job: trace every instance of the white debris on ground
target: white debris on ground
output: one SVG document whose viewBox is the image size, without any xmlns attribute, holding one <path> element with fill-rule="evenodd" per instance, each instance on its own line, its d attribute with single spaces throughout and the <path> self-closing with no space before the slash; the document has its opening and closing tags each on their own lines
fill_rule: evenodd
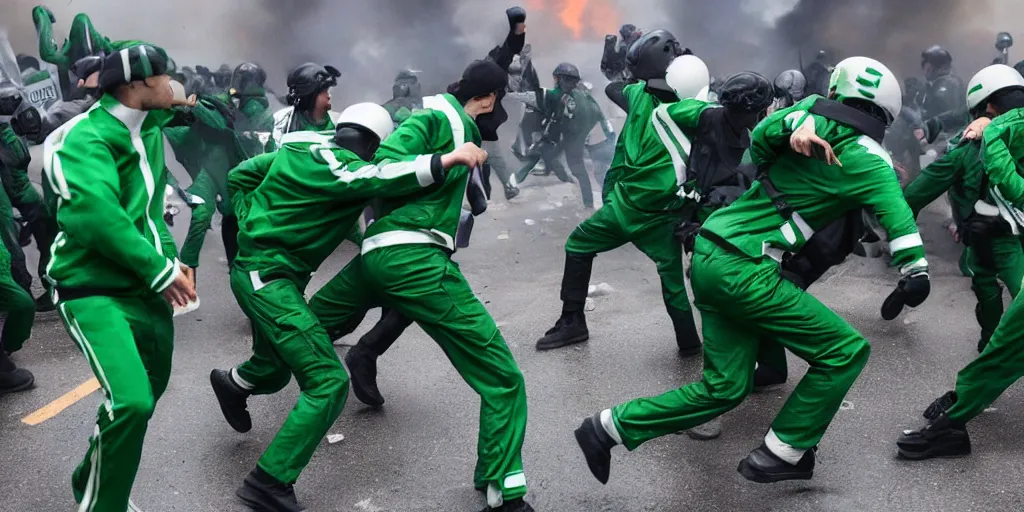
<svg viewBox="0 0 1024 512">
<path fill-rule="evenodd" d="M 609 295 L 614 292 L 614 288 L 607 283 L 602 282 L 596 285 L 590 285 L 588 289 L 588 297 L 599 297 Z"/>
</svg>

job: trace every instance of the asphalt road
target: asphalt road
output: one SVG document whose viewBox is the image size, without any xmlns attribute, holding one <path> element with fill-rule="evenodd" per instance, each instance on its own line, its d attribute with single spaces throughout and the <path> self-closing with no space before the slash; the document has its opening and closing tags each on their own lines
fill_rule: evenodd
<svg viewBox="0 0 1024 512">
<path fill-rule="evenodd" d="M 754 395 L 723 418 L 724 435 L 710 442 L 675 435 L 652 441 L 632 453 L 616 448 L 610 484 L 602 486 L 591 476 L 571 434 L 584 416 L 634 397 L 654 395 L 698 378 L 700 360 L 678 360 L 669 319 L 663 310 L 655 266 L 631 246 L 600 256 L 595 264 L 593 283 L 608 283 L 614 291 L 594 299 L 588 318 L 592 338 L 587 344 L 549 353 L 536 353 L 532 344 L 558 317 L 564 240 L 584 215 L 575 187 L 532 176 L 520 197 L 509 204 L 500 198 L 476 224 L 472 247 L 456 254 L 463 271 L 498 323 L 526 377 L 530 415 L 523 457 L 533 506 L 539 511 L 999 511 L 1024 509 L 1024 453 L 1018 434 L 1024 392 L 1016 385 L 970 427 L 976 452 L 969 458 L 910 463 L 896 459 L 894 440 L 901 430 L 921 423 L 920 413 L 931 400 L 951 387 L 957 370 L 975 355 L 977 333 L 969 282 L 956 271 L 957 250 L 944 230 L 940 210 L 927 211 L 920 217 L 932 267 L 933 293 L 924 305 L 887 324 L 877 311 L 898 278 L 883 260 L 852 259 L 810 290 L 864 333 L 874 347 L 871 359 L 821 444 L 815 478 L 810 482 L 763 485 L 747 482 L 736 471 L 737 462 L 759 444 L 773 417 L 807 366 L 794 360 L 791 382 L 776 392 Z M 313 511 L 469 511 L 482 509 L 484 498 L 472 488 L 478 401 L 430 339 L 414 326 L 380 362 L 380 386 L 388 401 L 383 412 L 370 412 L 352 397 L 331 433 L 345 434 L 343 442 L 323 443 L 296 486 L 300 499 Z M 277 429 L 298 395 L 294 383 L 277 395 L 250 399 L 255 428 L 241 436 L 224 423 L 207 380 L 211 368 L 227 368 L 246 358 L 250 340 L 247 323 L 230 294 L 219 234 L 209 233 L 199 274 L 202 309 L 177 320 L 173 378 L 150 423 L 142 465 L 134 489 L 134 501 L 146 511 L 242 511 L 233 494 Z M 91 378 L 89 368 L 55 317 L 43 316 L 17 362 L 36 373 L 36 389 L 0 399 L 0 511 L 73 510 L 69 476 L 86 449 L 100 395 L 96 392 L 35 427 L 19 420 Z M 346 244 L 316 275 L 310 291 L 320 286 L 351 258 L 355 247 Z M 174 229 L 180 241 L 187 223 L 187 212 Z M 372 312 L 357 336 L 377 318 Z"/>
</svg>

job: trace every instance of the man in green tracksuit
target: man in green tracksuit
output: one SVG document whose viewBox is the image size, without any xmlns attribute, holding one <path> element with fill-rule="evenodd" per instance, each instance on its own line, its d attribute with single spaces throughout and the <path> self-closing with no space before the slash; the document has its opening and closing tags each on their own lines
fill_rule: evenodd
<svg viewBox="0 0 1024 512">
<path fill-rule="evenodd" d="M 972 288 L 978 300 L 975 310 L 977 320 L 981 328 L 981 338 L 977 345 L 979 353 L 983 351 L 996 328 L 1004 312 L 1002 282 L 1013 297 L 1017 296 L 1024 280 L 1024 256 L 1018 228 L 1001 217 L 998 206 L 989 190 L 989 185 L 993 182 L 982 163 L 981 152 L 981 141 L 964 139 L 962 132 L 950 140 L 948 152 L 924 169 L 918 177 L 906 187 L 904 194 L 915 215 L 948 190 L 958 230 L 966 247 L 966 264 L 972 280 Z M 982 86 L 969 99 L 969 106 L 975 119 L 984 116 L 989 96 L 1007 88 L 1017 88 L 1021 86 L 1019 73 L 1007 65 L 990 66 L 971 86 Z"/>
<path fill-rule="evenodd" d="M 773 423 L 763 442 L 737 468 L 748 479 L 763 483 L 813 477 L 814 449 L 867 360 L 869 343 L 842 318 L 780 274 L 780 263 L 788 253 L 795 253 L 818 230 L 853 209 L 870 204 L 890 234 L 893 257 L 904 277 L 883 305 L 883 312 L 921 304 L 930 290 L 922 241 L 887 154 L 881 145 L 887 124 L 900 112 L 902 95 L 897 78 L 880 62 L 858 56 L 839 63 L 831 78 L 830 100 L 815 95 L 770 116 L 753 130 L 751 152 L 762 173 L 760 181 L 738 200 L 708 217 L 696 242 L 691 278 L 697 307 L 701 310 L 705 345 L 703 379 L 659 396 L 633 400 L 586 418 L 574 434 L 594 475 L 603 483 L 608 481 L 612 447 L 619 443 L 632 451 L 648 440 L 697 426 L 739 405 L 753 387 L 754 365 L 762 337 L 769 337 L 810 363 L 810 368 Z M 806 158 L 820 152 L 822 159 Z"/>
<path fill-rule="evenodd" d="M 1024 300 L 1019 292 L 1006 311 L 981 354 L 961 370 L 957 376 L 955 389 L 934 401 L 923 414 L 930 422 L 921 429 L 904 431 L 897 441 L 898 451 L 902 457 L 913 460 L 967 455 L 971 453 L 971 442 L 965 425 L 985 410 L 1008 388 L 1024 375 Z M 980 71 L 971 81 L 967 97 L 974 111 L 981 109 L 994 118 L 984 130 L 982 140 L 982 158 L 987 181 L 986 191 L 1002 218 L 1013 226 L 1014 233 L 1024 227 L 1024 180 L 1020 166 L 1024 158 L 1024 79 L 1010 67 L 994 65 Z"/>
<path fill-rule="evenodd" d="M 462 378 L 481 396 L 478 454 L 473 485 L 487 494 L 487 511 L 528 512 L 533 510 L 523 499 L 527 489 L 522 467 L 521 450 L 526 428 L 526 397 L 523 376 L 493 319 L 475 295 L 451 256 L 458 242 L 461 248 L 469 235 L 471 214 L 461 208 L 467 196 L 476 215 L 487 209 L 480 173 L 464 166 L 453 169 L 444 185 L 432 187 L 423 193 L 385 204 L 387 213 L 368 227 L 360 254 L 310 300 L 310 307 L 331 335 L 349 333 L 368 308 L 379 306 L 391 308 L 416 323 L 439 344 Z M 474 61 L 447 94 L 424 98 L 424 109 L 403 122 L 378 150 L 375 158 L 382 163 L 410 161 L 420 154 L 450 151 L 466 142 L 480 143 L 481 135 L 477 123 L 491 124 L 497 91 L 507 86 L 507 73 L 492 60 Z"/>
<path fill-rule="evenodd" d="M 227 185 L 229 171 L 247 158 L 234 126 L 237 113 L 227 94 L 202 96 L 193 112 L 196 119 L 187 136 L 185 159 L 198 161 L 201 169 L 188 189 L 188 193 L 201 200 L 193 208 L 189 229 L 181 249 L 181 261 L 194 269 L 199 267 L 200 253 L 205 240 L 206 233 L 210 229 L 215 211 L 220 212 L 225 219 L 231 217 L 230 196 Z M 222 233 L 229 265 L 237 251 L 236 237 L 237 233 L 229 229 Z M 225 220 L 224 225 L 230 224 L 231 220 Z"/>
<path fill-rule="evenodd" d="M 699 354 L 701 345 L 687 295 L 683 265 L 682 248 L 672 235 L 683 207 L 694 200 L 692 189 L 685 190 L 685 163 L 700 115 L 710 104 L 696 100 L 688 100 L 675 110 L 669 110 L 669 106 L 680 99 L 664 79 L 671 61 L 683 53 L 674 37 L 662 29 L 645 34 L 634 46 L 642 57 L 634 60 L 634 76 L 647 81 L 629 85 L 624 89 L 629 115 L 618 142 L 609 176 L 618 180 L 602 208 L 576 228 L 565 243 L 566 258 L 561 290 L 562 314 L 553 327 L 536 344 L 537 350 L 548 350 L 586 341 L 589 337 L 584 310 L 594 257 L 631 242 L 656 263 L 661 282 L 664 301 L 675 330 L 677 345 L 681 356 L 688 357 Z M 674 48 L 672 52 L 664 52 L 666 46 Z"/>
<path fill-rule="evenodd" d="M 522 183 L 537 164 L 543 158 L 547 169 L 556 173 L 563 182 L 567 180 L 560 158 L 563 151 L 570 170 L 580 187 L 583 205 L 587 208 L 594 208 L 593 191 L 584 156 L 587 138 L 596 125 L 600 123 L 607 138 L 614 140 L 615 134 L 610 122 L 606 120 L 598 104 L 582 84 L 578 67 L 569 63 L 562 63 L 555 68 L 553 75 L 556 85 L 554 89 L 541 89 L 532 93 L 518 93 L 518 95 L 529 94 L 536 98 L 535 104 L 548 120 L 542 139 L 515 174 L 515 184 Z"/>
<path fill-rule="evenodd" d="M 165 173 L 163 124 L 171 118 L 170 106 L 186 102 L 173 89 L 167 69 L 170 61 L 162 50 L 149 46 L 138 46 L 103 57 L 98 85 L 105 92 L 96 108 L 61 127 L 46 140 L 44 169 L 58 201 L 57 218 L 59 229 L 47 275 L 53 284 L 53 297 L 67 330 L 86 357 L 105 393 L 88 453 L 73 475 L 72 486 L 81 511 L 122 511 L 129 508 L 129 497 L 139 463 L 147 424 L 169 380 L 173 342 L 172 308 L 194 299 L 194 289 L 186 267 L 177 261 L 175 243 L 162 219 Z"/>
<path fill-rule="evenodd" d="M 365 162 L 393 128 L 389 113 L 376 104 L 365 103 L 351 106 L 340 115 L 337 132 L 295 132 L 284 135 L 278 152 L 254 158 L 231 173 L 231 180 L 251 192 L 234 200 L 240 207 L 240 253 L 231 271 L 231 285 L 240 306 L 253 323 L 253 355 L 248 361 L 229 371 L 213 370 L 210 379 L 228 423 L 240 433 L 252 428 L 245 401 L 249 395 L 277 393 L 295 376 L 303 394 L 272 443 L 238 491 L 238 497 L 258 511 L 300 511 L 292 487 L 343 408 L 348 392 L 348 379 L 328 335 L 307 305 L 303 294 L 311 276 L 342 241 L 371 198 L 407 195 L 444 180 L 444 168 L 459 162 L 474 161 L 464 156 L 483 153 L 478 148 L 465 148 L 453 155 L 424 155 L 411 162 L 374 166 Z"/>
</svg>

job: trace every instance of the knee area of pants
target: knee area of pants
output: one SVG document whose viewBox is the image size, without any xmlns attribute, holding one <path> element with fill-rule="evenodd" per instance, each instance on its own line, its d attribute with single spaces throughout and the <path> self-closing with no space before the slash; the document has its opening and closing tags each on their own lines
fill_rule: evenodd
<svg viewBox="0 0 1024 512">
<path fill-rule="evenodd" d="M 871 349 L 869 344 L 866 340 L 860 339 L 859 341 L 852 343 L 842 351 L 840 355 L 830 367 L 863 367 L 866 363 L 869 357 Z"/>
<path fill-rule="evenodd" d="M 347 393 L 350 379 L 346 372 L 341 368 L 338 372 L 332 372 L 329 376 L 325 378 L 322 387 L 325 392 L 331 395 L 342 395 Z"/>
<path fill-rule="evenodd" d="M 153 414 L 155 407 L 155 400 L 151 397 L 138 397 L 119 402 L 115 401 L 114 404 L 115 409 L 114 413 L 115 421 L 119 415 L 137 421 L 148 421 Z"/>
<path fill-rule="evenodd" d="M 748 379 L 748 382 L 733 382 L 723 383 L 717 386 L 712 386 L 705 383 L 706 388 L 709 396 L 716 402 L 731 409 L 737 406 L 744 401 L 747 396 L 752 392 L 753 386 L 752 380 Z"/>
</svg>

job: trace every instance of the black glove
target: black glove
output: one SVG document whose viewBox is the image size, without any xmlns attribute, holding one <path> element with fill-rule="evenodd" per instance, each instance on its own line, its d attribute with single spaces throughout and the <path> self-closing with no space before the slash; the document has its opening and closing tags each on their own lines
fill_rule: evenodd
<svg viewBox="0 0 1024 512">
<path fill-rule="evenodd" d="M 942 122 L 937 117 L 924 122 L 924 128 L 926 135 L 926 142 L 930 144 L 934 143 L 944 128 Z"/>
<path fill-rule="evenodd" d="M 699 223 L 688 221 L 682 221 L 674 228 L 674 237 L 683 247 L 685 253 L 689 253 L 693 252 L 696 237 L 699 232 L 701 227 Z"/>
<path fill-rule="evenodd" d="M 902 311 L 904 306 L 917 307 L 926 300 L 930 292 L 930 280 L 927 272 L 918 272 L 902 278 L 893 292 L 885 300 L 881 309 L 881 315 L 886 321 L 895 319 Z"/>
<path fill-rule="evenodd" d="M 42 120 L 39 111 L 35 108 L 27 108 L 11 119 L 11 127 L 17 135 L 34 139 L 37 138 L 42 131 Z"/>
<path fill-rule="evenodd" d="M 516 6 L 506 10 L 506 14 L 509 20 L 510 30 L 514 31 L 517 25 L 526 21 L 526 9 Z"/>
</svg>

